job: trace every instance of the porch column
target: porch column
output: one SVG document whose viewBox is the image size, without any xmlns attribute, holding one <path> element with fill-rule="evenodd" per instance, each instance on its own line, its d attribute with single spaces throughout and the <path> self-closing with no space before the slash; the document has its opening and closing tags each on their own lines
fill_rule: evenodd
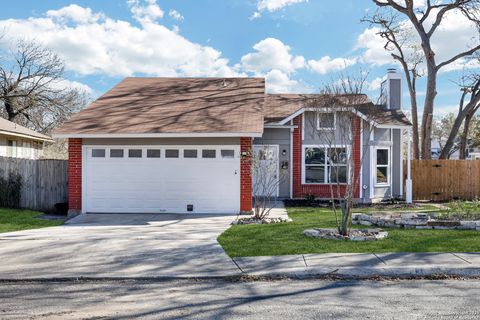
<svg viewBox="0 0 480 320">
<path fill-rule="evenodd" d="M 406 202 L 410 204 L 411 203 L 413 202 L 412 190 L 411 169 L 411 129 L 408 129 L 407 132 L 407 177 L 405 185 L 406 185 Z"/>
</svg>

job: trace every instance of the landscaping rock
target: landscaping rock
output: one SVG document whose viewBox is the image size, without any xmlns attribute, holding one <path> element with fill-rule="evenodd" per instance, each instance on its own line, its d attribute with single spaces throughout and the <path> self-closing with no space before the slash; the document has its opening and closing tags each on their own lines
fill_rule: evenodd
<svg viewBox="0 0 480 320">
<path fill-rule="evenodd" d="M 427 222 L 427 225 L 437 227 L 456 227 L 461 225 L 460 222 L 461 221 L 443 221 L 435 220 L 431 220 Z"/>
<path fill-rule="evenodd" d="M 330 239 L 340 240 L 361 241 L 373 241 L 383 239 L 388 236 L 388 232 L 377 229 L 355 229 L 351 230 L 349 236 L 344 236 L 340 235 L 336 229 L 322 229 L 308 229 L 303 231 L 304 235 L 317 238 Z"/>
<path fill-rule="evenodd" d="M 362 220 L 361 222 L 360 220 L 360 224 L 362 225 L 369 226 L 373 225 L 373 223 L 369 221 Z"/>
<path fill-rule="evenodd" d="M 424 225 L 418 225 L 420 226 L 416 226 L 415 228 L 421 230 L 429 230 L 433 229 L 433 227 Z"/>
<path fill-rule="evenodd" d="M 460 221 L 460 226 L 456 228 L 462 230 L 475 230 L 477 226 L 477 225 L 475 221 Z"/>
<path fill-rule="evenodd" d="M 356 214 L 352 223 L 369 226 L 376 226 L 386 228 L 398 228 L 426 230 L 436 229 L 439 230 L 480 230 L 480 221 L 476 221 L 468 220 L 464 221 L 458 220 L 442 220 L 434 219 L 432 214 L 428 213 L 404 213 L 392 212 L 388 214 L 378 212 L 377 215 L 363 214 Z M 440 219 L 443 217 L 439 216 L 437 217 Z"/>
<path fill-rule="evenodd" d="M 417 215 L 412 213 L 404 213 L 400 214 L 401 219 L 405 219 L 404 220 L 417 218 Z"/>
<path fill-rule="evenodd" d="M 284 217 L 270 218 L 258 219 L 251 217 L 242 218 L 244 217 L 240 218 L 238 218 L 230 224 L 235 225 L 256 224 L 268 224 L 285 223 L 292 222 L 292 218 L 282 218 Z"/>
</svg>

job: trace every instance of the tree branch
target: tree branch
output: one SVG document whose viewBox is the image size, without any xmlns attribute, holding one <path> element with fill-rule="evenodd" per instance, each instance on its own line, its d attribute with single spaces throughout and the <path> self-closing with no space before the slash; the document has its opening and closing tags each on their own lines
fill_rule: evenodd
<svg viewBox="0 0 480 320">
<path fill-rule="evenodd" d="M 480 50 L 480 45 L 477 45 L 477 46 L 467 51 L 465 51 L 456 55 L 453 57 L 443 62 L 438 64 L 436 67 L 436 71 L 440 70 L 443 67 L 452 63 L 461 58 L 472 55 L 473 54 L 477 51 Z"/>
</svg>

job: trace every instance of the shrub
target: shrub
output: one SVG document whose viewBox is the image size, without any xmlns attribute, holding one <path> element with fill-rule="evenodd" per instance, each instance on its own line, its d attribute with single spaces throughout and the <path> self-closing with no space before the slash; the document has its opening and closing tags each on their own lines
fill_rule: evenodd
<svg viewBox="0 0 480 320">
<path fill-rule="evenodd" d="M 18 208 L 20 207 L 21 191 L 23 183 L 22 182 L 22 176 L 15 172 L 10 172 L 7 180 L 6 178 L 0 177 L 0 207 Z"/>
</svg>

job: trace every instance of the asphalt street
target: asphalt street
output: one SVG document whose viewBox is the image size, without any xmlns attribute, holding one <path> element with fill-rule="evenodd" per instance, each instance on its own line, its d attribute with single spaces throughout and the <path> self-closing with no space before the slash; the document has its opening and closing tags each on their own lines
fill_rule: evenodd
<svg viewBox="0 0 480 320">
<path fill-rule="evenodd" d="M 0 284 L 0 319 L 203 319 L 407 319 L 480 319 L 480 280 L 402 280 L 362 281 L 290 280 L 239 282 L 220 280 L 206 280 L 160 281 L 156 282 L 126 280 L 120 281 L 19 282 L 5 282 Z"/>
</svg>

